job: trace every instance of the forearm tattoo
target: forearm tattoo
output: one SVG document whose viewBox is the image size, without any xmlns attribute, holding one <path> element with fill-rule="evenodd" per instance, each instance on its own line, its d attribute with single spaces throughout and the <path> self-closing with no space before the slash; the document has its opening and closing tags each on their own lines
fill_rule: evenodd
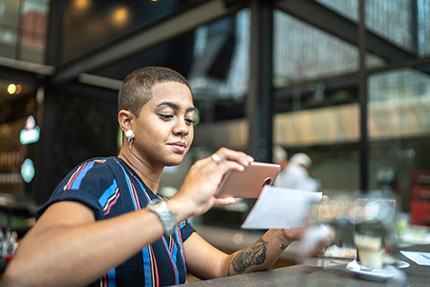
<svg viewBox="0 0 430 287">
<path fill-rule="evenodd" d="M 256 243 L 243 250 L 236 255 L 232 261 L 232 265 L 236 273 L 240 274 L 244 272 L 248 267 L 255 265 L 259 265 L 264 263 L 266 259 L 267 246 L 268 242 L 261 239 L 259 239 Z"/>
</svg>

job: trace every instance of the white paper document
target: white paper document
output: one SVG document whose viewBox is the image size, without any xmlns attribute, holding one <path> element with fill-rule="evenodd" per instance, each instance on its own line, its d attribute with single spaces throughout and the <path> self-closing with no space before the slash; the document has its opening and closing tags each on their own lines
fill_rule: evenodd
<svg viewBox="0 0 430 287">
<path fill-rule="evenodd" d="M 420 265 L 430 266 L 430 252 L 424 252 L 406 251 L 400 251 L 401 253 L 409 259 Z"/>
<path fill-rule="evenodd" d="M 281 228 L 292 228 L 304 226 L 309 210 L 310 204 L 320 202 L 322 197 L 322 193 L 288 189 L 266 185 L 263 189 L 257 201 L 245 221 L 241 227 L 247 229 L 258 229 Z"/>
</svg>

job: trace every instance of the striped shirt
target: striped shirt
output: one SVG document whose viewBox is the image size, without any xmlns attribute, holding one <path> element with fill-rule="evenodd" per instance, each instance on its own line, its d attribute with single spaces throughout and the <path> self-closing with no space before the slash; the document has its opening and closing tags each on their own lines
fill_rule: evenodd
<svg viewBox="0 0 430 287">
<path fill-rule="evenodd" d="M 131 168 L 123 161 L 116 157 L 90 159 L 75 168 L 62 180 L 51 195 L 47 203 L 43 205 L 36 215 L 37 219 L 53 203 L 61 201 L 77 201 L 91 208 L 97 221 L 107 219 L 144 208 L 150 200 L 159 197 L 151 191 Z M 162 237 L 153 243 L 148 245 L 121 265 L 109 271 L 89 286 L 165 286 L 185 283 L 186 277 L 186 270 L 183 243 L 195 230 L 188 222 L 184 221 L 177 225 L 172 235 Z"/>
</svg>

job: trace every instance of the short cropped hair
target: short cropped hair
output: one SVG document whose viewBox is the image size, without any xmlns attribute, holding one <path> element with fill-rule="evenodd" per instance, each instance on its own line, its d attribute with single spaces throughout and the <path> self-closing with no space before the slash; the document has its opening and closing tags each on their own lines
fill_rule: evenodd
<svg viewBox="0 0 430 287">
<path fill-rule="evenodd" d="M 171 69 L 163 67 L 145 67 L 134 71 L 127 76 L 120 87 L 118 101 L 118 110 L 129 110 L 137 117 L 139 117 L 140 111 L 144 104 L 146 104 L 152 97 L 152 87 L 159 83 L 170 82 L 176 82 L 184 84 L 191 90 L 191 89 L 186 79 L 179 73 Z"/>
</svg>

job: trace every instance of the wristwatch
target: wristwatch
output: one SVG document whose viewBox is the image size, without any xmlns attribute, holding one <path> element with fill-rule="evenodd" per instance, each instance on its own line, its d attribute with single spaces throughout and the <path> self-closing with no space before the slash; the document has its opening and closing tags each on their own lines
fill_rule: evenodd
<svg viewBox="0 0 430 287">
<path fill-rule="evenodd" d="M 164 232 L 166 236 L 170 235 L 173 231 L 177 220 L 176 215 L 169 210 L 167 205 L 166 202 L 158 198 L 151 200 L 146 207 L 146 209 L 150 211 L 155 213 L 159 218 L 163 226 Z"/>
</svg>

